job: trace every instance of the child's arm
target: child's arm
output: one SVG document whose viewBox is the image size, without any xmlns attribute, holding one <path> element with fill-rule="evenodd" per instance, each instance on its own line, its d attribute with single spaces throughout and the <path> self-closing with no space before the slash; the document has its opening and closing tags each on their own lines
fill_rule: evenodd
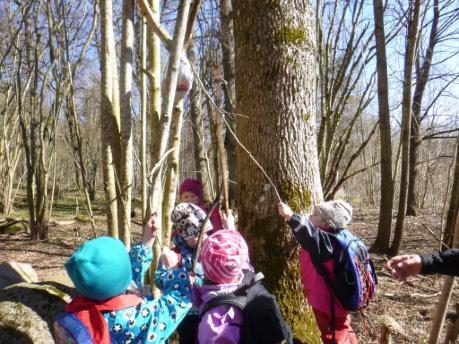
<svg viewBox="0 0 459 344">
<path fill-rule="evenodd" d="M 286 220 L 288 225 L 292 230 L 294 235 L 302 247 L 312 255 L 318 257 L 322 260 L 327 260 L 332 258 L 333 252 L 333 246 L 330 239 L 331 235 L 327 232 L 319 229 L 310 222 L 307 216 L 303 216 L 293 213 L 289 206 L 281 202 L 278 205 L 278 214 Z"/>
<path fill-rule="evenodd" d="M 155 223 L 157 216 L 156 212 L 151 215 L 145 226 L 144 233 L 142 241 L 132 246 L 129 256 L 130 256 L 133 280 L 139 288 L 143 286 L 145 273 L 149 269 L 153 256 L 152 248 L 156 235 L 158 229 Z"/>
</svg>

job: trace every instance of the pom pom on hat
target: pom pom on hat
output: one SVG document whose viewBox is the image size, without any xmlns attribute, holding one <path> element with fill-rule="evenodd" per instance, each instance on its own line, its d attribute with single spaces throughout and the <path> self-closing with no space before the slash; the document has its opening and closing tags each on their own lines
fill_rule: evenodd
<svg viewBox="0 0 459 344">
<path fill-rule="evenodd" d="M 238 277 L 242 277 L 244 268 L 246 267 L 249 260 L 248 247 L 244 239 L 237 230 L 222 229 L 209 236 L 202 244 L 200 255 L 204 275 L 210 280 L 218 284 L 222 284 L 233 283 Z"/>
<path fill-rule="evenodd" d="M 171 215 L 171 220 L 174 224 L 174 229 L 177 230 L 178 234 L 185 240 L 193 239 L 198 237 L 200 233 L 206 217 L 206 213 L 199 207 L 193 204 L 189 203 L 179 203 L 174 209 Z M 204 231 L 208 231 L 212 229 L 211 221 L 209 221 Z"/>
<path fill-rule="evenodd" d="M 69 276 L 78 292 L 82 295 L 90 299 L 97 300 L 106 300 L 122 293 L 126 290 L 132 279 L 131 265 L 128 253 L 125 246 L 120 240 L 106 236 L 100 237 L 86 242 L 65 262 L 65 267 Z"/>
<path fill-rule="evenodd" d="M 335 200 L 332 201 L 320 203 L 317 207 L 322 216 L 325 220 L 332 228 L 336 229 L 340 229 L 345 228 L 347 224 L 351 221 L 352 217 L 352 206 L 346 202 L 342 200 Z"/>
<path fill-rule="evenodd" d="M 202 200 L 202 185 L 200 181 L 196 179 L 185 179 L 180 186 L 179 190 L 179 194 L 181 195 L 185 192 L 190 192 L 194 194 L 198 197 L 201 202 Z"/>
</svg>

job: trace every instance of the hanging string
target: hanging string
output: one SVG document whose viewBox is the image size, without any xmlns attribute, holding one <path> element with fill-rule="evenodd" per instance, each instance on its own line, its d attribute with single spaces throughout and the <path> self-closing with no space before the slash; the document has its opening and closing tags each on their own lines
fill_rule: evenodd
<svg viewBox="0 0 459 344">
<path fill-rule="evenodd" d="M 226 114 L 230 114 L 230 115 L 247 117 L 247 116 L 235 113 L 231 113 L 224 110 L 219 107 L 214 101 L 209 93 L 206 89 L 200 77 L 191 63 L 191 68 L 196 78 L 199 82 L 200 87 L 204 92 L 214 108 L 219 112 L 223 119 L 226 124 L 226 128 L 231 134 L 234 138 L 239 146 L 245 151 L 254 163 L 259 169 L 268 181 L 273 188 L 274 191 L 279 202 L 282 202 L 280 195 L 274 183 L 261 165 L 255 158 L 252 154 L 242 143 L 238 138 L 236 134 L 230 127 L 225 117 Z"/>
</svg>

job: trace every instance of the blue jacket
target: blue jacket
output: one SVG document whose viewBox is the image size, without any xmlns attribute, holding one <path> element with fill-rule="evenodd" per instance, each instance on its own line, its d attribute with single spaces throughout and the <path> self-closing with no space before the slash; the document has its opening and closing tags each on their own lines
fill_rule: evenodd
<svg viewBox="0 0 459 344">
<path fill-rule="evenodd" d="M 108 323 L 110 334 L 111 343 L 164 343 L 168 337 L 172 334 L 188 312 L 191 306 L 190 298 L 191 294 L 191 286 L 189 282 L 188 274 L 185 268 L 179 268 L 162 275 L 161 280 L 161 284 L 163 288 L 163 295 L 157 300 L 152 297 L 145 297 L 141 303 L 135 307 L 130 307 L 116 311 L 108 312 L 104 313 L 104 317 Z M 144 276 L 149 267 L 153 257 L 152 249 L 139 242 L 131 248 L 130 255 L 133 277 L 134 281 L 138 287 L 142 287 L 144 283 Z"/>
</svg>

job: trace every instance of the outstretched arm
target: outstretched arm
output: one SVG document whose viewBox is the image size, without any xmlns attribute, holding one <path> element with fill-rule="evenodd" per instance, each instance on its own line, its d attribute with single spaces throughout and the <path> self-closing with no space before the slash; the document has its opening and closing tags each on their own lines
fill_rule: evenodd
<svg viewBox="0 0 459 344">
<path fill-rule="evenodd" d="M 288 225 L 292 230 L 294 235 L 302 247 L 304 249 L 322 261 L 331 259 L 333 254 L 333 246 L 331 240 L 331 234 L 325 231 L 320 230 L 310 222 L 307 216 L 302 216 L 298 214 L 295 214 L 287 204 L 280 202 L 278 205 L 278 211 L 280 216 L 286 220 Z"/>
</svg>

